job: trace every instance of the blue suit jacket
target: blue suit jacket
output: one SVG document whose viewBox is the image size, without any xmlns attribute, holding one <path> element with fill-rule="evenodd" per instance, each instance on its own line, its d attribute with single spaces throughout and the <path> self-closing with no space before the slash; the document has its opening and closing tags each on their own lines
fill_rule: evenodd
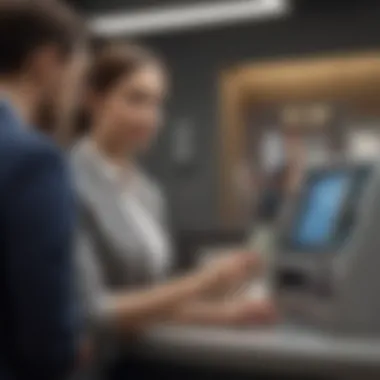
<svg viewBox="0 0 380 380">
<path fill-rule="evenodd" d="M 46 138 L 24 125 L 9 105 L 0 102 L 0 310 L 0 379 L 54 379 L 63 377 L 72 367 L 76 352 L 76 344 L 78 333 L 78 321 L 76 315 L 73 286 L 72 243 L 74 223 L 74 199 L 63 157 L 58 149 Z"/>
</svg>

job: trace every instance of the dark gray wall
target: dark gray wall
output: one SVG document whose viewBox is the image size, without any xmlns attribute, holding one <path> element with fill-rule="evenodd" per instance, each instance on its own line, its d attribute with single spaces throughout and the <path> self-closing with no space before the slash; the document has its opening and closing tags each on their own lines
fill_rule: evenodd
<svg viewBox="0 0 380 380">
<path fill-rule="evenodd" d="M 270 60 L 286 57 L 300 57 L 308 55 L 325 55 L 338 52 L 365 51 L 371 49 L 380 49 L 380 12 L 374 9 L 348 14 L 337 13 L 330 15 L 319 14 L 243 27 L 153 39 L 148 42 L 162 53 L 171 69 L 172 81 L 172 95 L 169 108 L 167 125 L 149 160 L 149 166 L 152 171 L 165 185 L 170 196 L 170 200 L 177 227 L 186 230 L 205 230 L 220 228 L 220 219 L 218 213 L 218 177 L 220 170 L 218 163 L 218 126 L 217 94 L 218 76 L 221 70 L 243 62 L 250 62 Z M 177 120 L 183 117 L 189 117 L 196 127 L 198 163 L 193 172 L 189 172 L 186 176 L 179 176 L 171 162 L 170 155 L 171 134 Z"/>
<path fill-rule="evenodd" d="M 220 172 L 218 150 L 218 76 L 221 70 L 244 62 L 272 60 L 289 56 L 296 57 L 373 49 L 377 49 L 380 44 L 380 19 L 379 2 L 361 1 L 299 0 L 297 4 L 297 12 L 291 18 L 246 26 L 228 28 L 223 30 L 207 31 L 151 39 L 146 42 L 161 52 L 170 67 L 172 80 L 172 95 L 169 103 L 167 124 L 154 149 L 148 158 L 148 167 L 163 184 L 167 191 L 176 227 L 181 230 L 202 231 L 218 229 L 220 225 L 218 210 L 219 189 L 218 178 Z M 197 161 L 194 169 L 180 176 L 173 164 L 170 155 L 172 133 L 177 121 L 183 118 L 189 118 L 195 124 L 197 143 Z M 124 9 L 174 1 L 170 0 L 76 0 L 92 13 L 104 9 L 118 8 L 122 5 Z M 203 1 L 201 0 L 174 0 L 184 2 Z"/>
</svg>

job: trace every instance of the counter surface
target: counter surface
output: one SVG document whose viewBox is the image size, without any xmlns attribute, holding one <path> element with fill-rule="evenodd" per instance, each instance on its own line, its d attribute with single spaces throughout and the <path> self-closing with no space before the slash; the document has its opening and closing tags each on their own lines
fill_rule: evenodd
<svg viewBox="0 0 380 380">
<path fill-rule="evenodd" d="M 245 371 L 258 370 L 278 370 L 292 372 L 310 372 L 308 373 L 366 370 L 380 374 L 380 339 L 359 339 L 343 337 L 333 337 L 320 332 L 287 327 L 279 327 L 266 330 L 249 328 L 231 329 L 166 326 L 149 331 L 138 346 L 138 353 L 163 360 L 175 361 L 177 363 Z"/>
</svg>

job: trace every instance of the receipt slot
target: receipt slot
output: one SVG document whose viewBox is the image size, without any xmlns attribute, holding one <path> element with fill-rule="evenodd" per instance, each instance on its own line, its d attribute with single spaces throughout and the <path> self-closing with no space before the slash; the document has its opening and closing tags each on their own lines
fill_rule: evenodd
<svg viewBox="0 0 380 380">
<path fill-rule="evenodd" d="M 273 270 L 274 293 L 285 319 L 292 324 L 319 327 L 332 332 L 365 335 L 380 335 L 380 169 L 369 165 L 358 165 L 354 166 L 314 168 L 307 173 L 304 183 L 296 199 L 290 200 L 279 228 L 274 257 Z"/>
</svg>

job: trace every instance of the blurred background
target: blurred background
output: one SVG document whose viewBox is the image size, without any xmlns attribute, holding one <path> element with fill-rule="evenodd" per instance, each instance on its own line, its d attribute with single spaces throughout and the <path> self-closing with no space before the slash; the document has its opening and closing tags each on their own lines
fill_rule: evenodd
<svg viewBox="0 0 380 380">
<path fill-rule="evenodd" d="M 145 163 L 148 169 L 163 185 L 170 201 L 173 225 L 184 266 L 192 261 L 192 252 L 205 245 L 237 244 L 248 238 L 255 225 L 263 194 L 268 187 L 296 187 L 305 167 L 322 161 L 347 160 L 374 160 L 380 150 L 379 128 L 380 124 L 380 74 L 379 25 L 380 5 L 377 1 L 280 0 L 71 0 L 69 2 L 86 15 L 92 29 L 96 46 L 104 40 L 137 40 L 156 50 L 166 60 L 171 76 L 171 93 L 168 105 L 166 126 Z"/>
</svg>

